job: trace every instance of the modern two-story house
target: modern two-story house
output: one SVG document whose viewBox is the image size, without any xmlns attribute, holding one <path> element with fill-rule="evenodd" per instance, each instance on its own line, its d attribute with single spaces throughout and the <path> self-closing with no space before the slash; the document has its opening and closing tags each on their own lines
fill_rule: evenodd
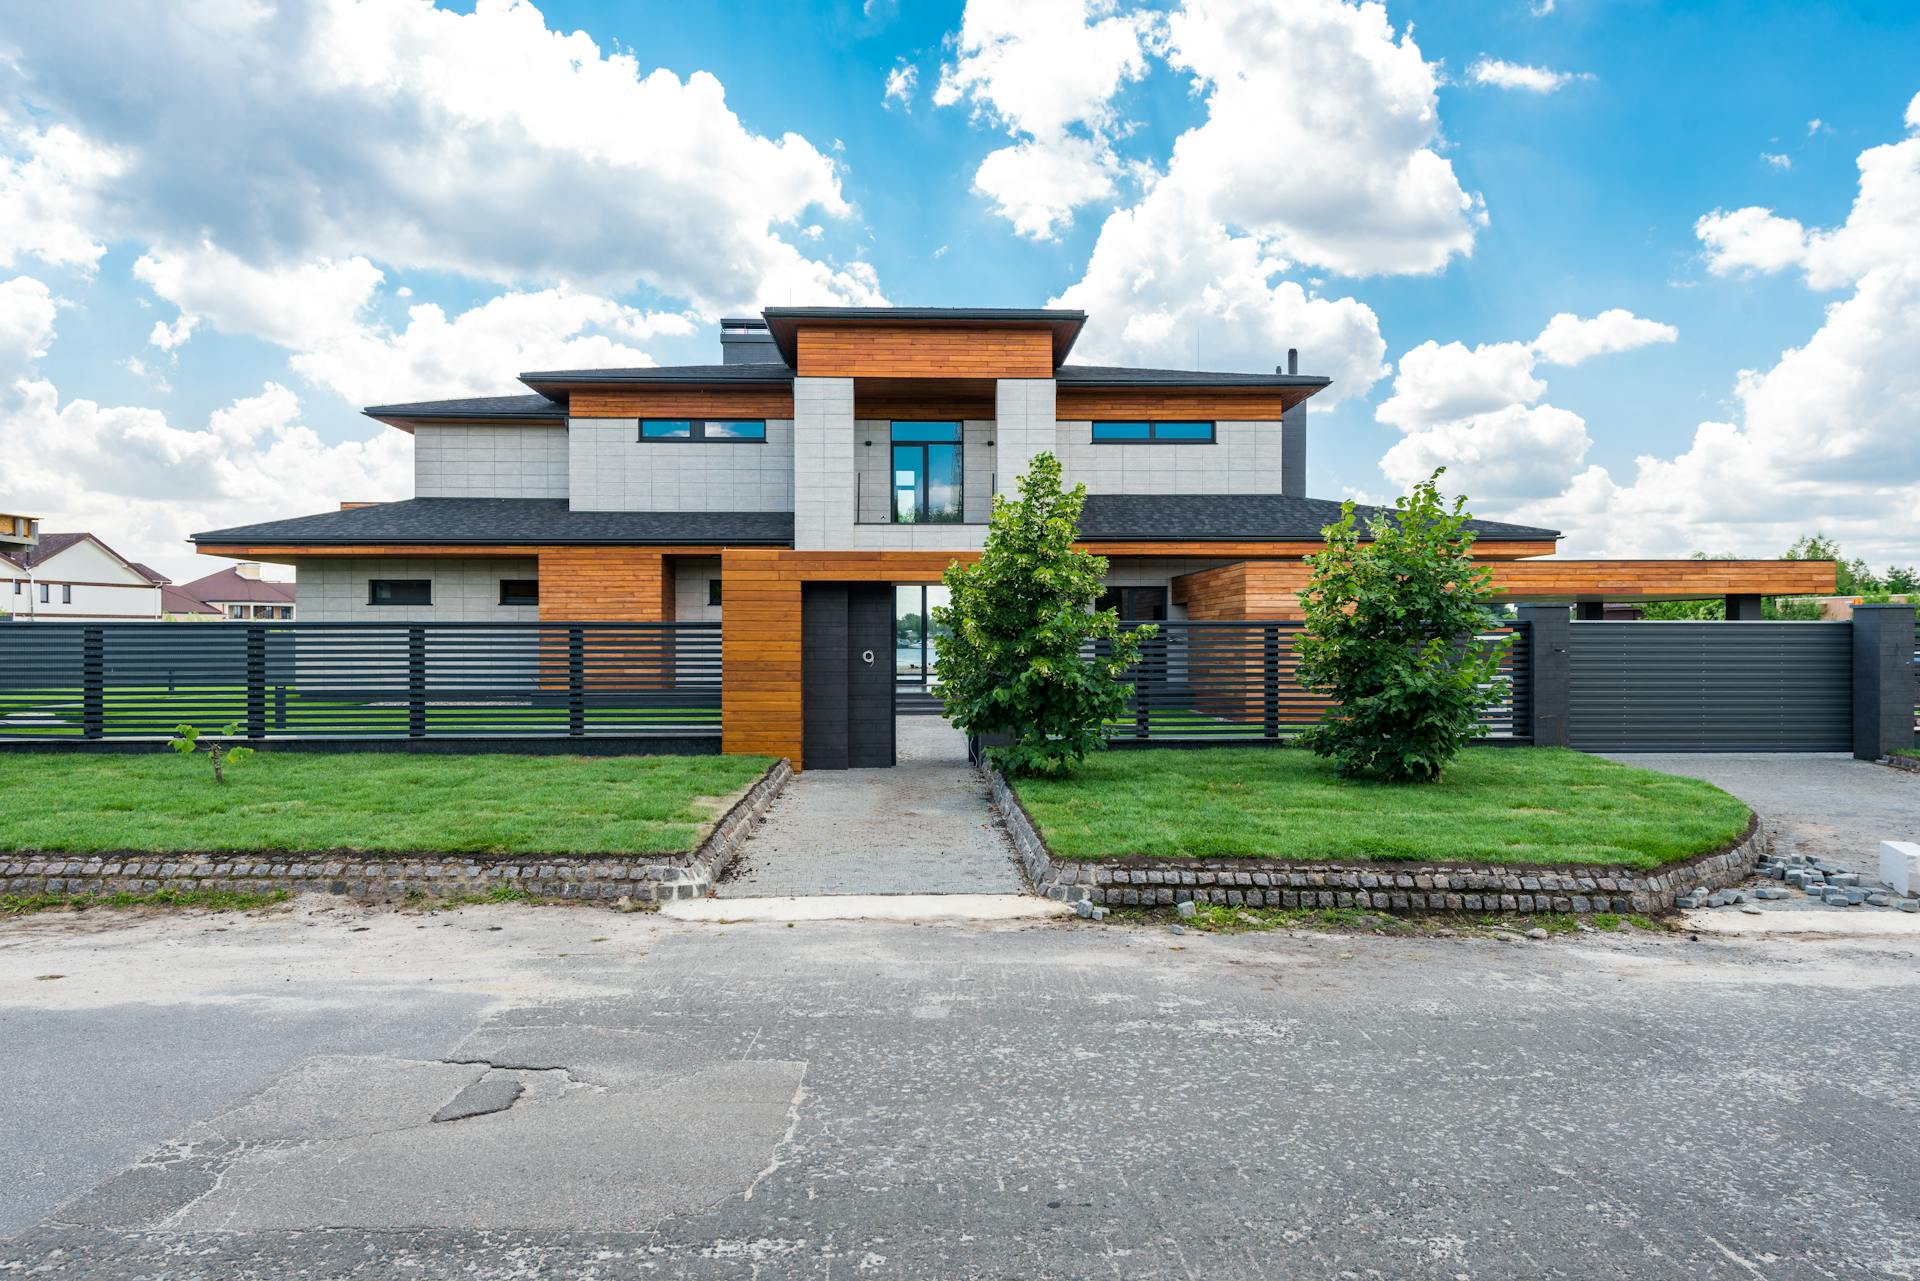
<svg viewBox="0 0 1920 1281">
<path fill-rule="evenodd" d="M 522 373 L 528 394 L 374 406 L 366 414 L 415 437 L 415 497 L 195 535 L 202 553 L 297 565 L 302 621 L 718 621 L 722 624 L 724 748 L 803 758 L 810 673 L 802 653 L 820 636 L 884 638 L 852 647 L 856 663 L 886 669 L 886 683 L 924 681 L 938 656 L 925 621 L 945 566 L 980 549 L 994 494 L 1010 493 L 1036 453 L 1051 450 L 1088 493 L 1081 543 L 1109 559 L 1109 599 L 1126 618 L 1297 619 L 1304 564 L 1340 504 L 1307 496 L 1308 405 L 1329 380 L 1299 372 L 1293 353 L 1270 374 L 1086 366 L 1069 360 L 1086 315 L 1066 310 L 767 308 L 760 317 L 721 321 L 719 364 Z M 1756 616 L 1760 595 L 1831 590 L 1832 568 L 1817 562 L 1610 562 L 1554 560 L 1556 531 L 1480 520 L 1478 550 L 1512 600 L 1569 600 L 1595 612 L 1607 601 L 1727 596 L 1731 617 Z"/>
</svg>

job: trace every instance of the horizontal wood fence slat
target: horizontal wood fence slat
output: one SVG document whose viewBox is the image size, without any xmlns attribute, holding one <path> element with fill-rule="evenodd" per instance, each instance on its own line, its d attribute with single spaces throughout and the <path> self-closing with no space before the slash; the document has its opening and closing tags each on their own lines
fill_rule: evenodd
<svg viewBox="0 0 1920 1281">
<path fill-rule="evenodd" d="M 649 736 L 719 735 L 722 682 L 719 623 L 261 623 L 0 624 L 0 740 L 73 740 L 169 737 L 183 722 L 215 734 L 231 723 L 254 739 Z"/>
</svg>

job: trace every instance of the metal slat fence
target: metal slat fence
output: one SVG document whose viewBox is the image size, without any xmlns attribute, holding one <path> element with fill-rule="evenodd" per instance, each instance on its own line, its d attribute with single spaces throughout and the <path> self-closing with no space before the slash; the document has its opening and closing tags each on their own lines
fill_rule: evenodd
<svg viewBox="0 0 1920 1281">
<path fill-rule="evenodd" d="M 1141 657 L 1125 677 L 1134 685 L 1126 716 L 1108 726 L 1113 740 L 1242 742 L 1288 738 L 1316 722 L 1330 702 L 1299 684 L 1297 642 L 1305 627 L 1300 622 L 1218 622 L 1174 621 L 1154 623 L 1156 634 L 1143 639 Z M 1503 650 L 1499 675 L 1486 690 L 1488 702 L 1480 717 L 1484 738 L 1528 742 L 1531 733 L 1530 688 L 1525 622 L 1484 634 L 1483 639 L 1514 638 Z M 1145 624 L 1127 620 L 1121 626 L 1133 630 Z"/>
<path fill-rule="evenodd" d="M 166 737 L 184 722 L 214 732 L 233 722 L 253 739 L 717 735 L 721 727 L 721 637 L 718 623 L 287 623 L 0 624 L 0 740 L 56 740 Z"/>
</svg>

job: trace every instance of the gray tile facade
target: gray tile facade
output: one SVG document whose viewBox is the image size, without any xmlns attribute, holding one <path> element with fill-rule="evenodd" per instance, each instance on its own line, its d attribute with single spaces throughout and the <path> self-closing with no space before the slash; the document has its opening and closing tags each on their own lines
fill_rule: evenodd
<svg viewBox="0 0 1920 1281">
<path fill-rule="evenodd" d="M 415 497 L 566 498 L 569 492 L 568 431 L 557 423 L 549 425 L 417 425 L 414 434 Z"/>
<path fill-rule="evenodd" d="M 1089 493 L 1179 494 L 1281 493 L 1283 433 L 1279 422 L 1218 422 L 1213 444 L 1093 444 L 1090 421 L 1057 423 L 1052 445 L 1068 481 L 1086 483 Z"/>
<path fill-rule="evenodd" d="M 705 558 L 683 558 L 675 560 L 675 620 L 683 622 L 717 622 L 721 620 L 723 606 L 709 606 L 709 583 L 722 577 L 722 560 L 717 557 Z"/>
<path fill-rule="evenodd" d="M 854 458 L 853 379 L 844 377 L 828 378 L 796 377 L 794 381 L 793 466 L 794 545 L 797 550 L 845 549 L 853 546 L 852 532 L 855 527 L 855 469 Z"/>
<path fill-rule="evenodd" d="M 692 511 L 791 511 L 794 501 L 794 424 L 787 420 L 767 420 L 765 443 L 639 442 L 638 419 L 573 419 L 567 427 L 570 506 L 575 510 Z"/>
<path fill-rule="evenodd" d="M 329 557 L 304 557 L 296 561 L 302 622 L 536 622 L 539 616 L 538 606 L 501 606 L 498 602 L 500 580 L 538 578 L 538 560 L 534 557 Z M 368 605 L 368 581 L 373 578 L 426 579 L 432 580 L 432 605 L 423 607 Z"/>
</svg>

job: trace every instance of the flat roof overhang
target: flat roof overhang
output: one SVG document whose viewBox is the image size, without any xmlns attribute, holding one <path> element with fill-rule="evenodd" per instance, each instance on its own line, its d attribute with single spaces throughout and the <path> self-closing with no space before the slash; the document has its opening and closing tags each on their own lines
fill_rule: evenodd
<svg viewBox="0 0 1920 1281">
<path fill-rule="evenodd" d="M 1086 322 L 1086 312 L 1076 310 L 1043 309 L 770 307 L 763 310 L 766 326 L 787 365 L 798 367 L 797 334 L 807 324 L 828 324 L 841 327 L 908 325 L 927 328 L 1002 329 L 1045 329 L 1051 332 L 1052 358 L 1056 367 L 1065 361 Z"/>
</svg>

